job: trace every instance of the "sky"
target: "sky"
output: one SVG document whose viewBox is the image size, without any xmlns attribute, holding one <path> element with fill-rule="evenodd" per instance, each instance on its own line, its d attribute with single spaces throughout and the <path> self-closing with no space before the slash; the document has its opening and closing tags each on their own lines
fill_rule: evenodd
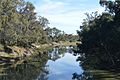
<svg viewBox="0 0 120 80">
<path fill-rule="evenodd" d="M 68 34 L 77 34 L 76 31 L 76 30 L 80 30 L 79 26 L 80 26 L 84 18 L 85 20 L 86 16 L 85 14 L 86 12 L 91 13 L 97 11 L 100 13 L 102 13 L 104 10 L 104 8 L 100 6 L 99 1 L 100 0 L 25 0 L 31 2 L 32 2 L 36 9 L 35 8 L 35 12 L 37 12 L 37 15 L 42 16 L 48 19 L 50 23 L 49 26 L 51 27 L 55 27 L 61 30 L 66 32 Z"/>
</svg>

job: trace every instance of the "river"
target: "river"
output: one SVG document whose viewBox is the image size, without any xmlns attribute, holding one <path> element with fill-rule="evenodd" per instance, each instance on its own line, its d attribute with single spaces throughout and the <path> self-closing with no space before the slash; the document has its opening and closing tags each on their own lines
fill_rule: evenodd
<svg viewBox="0 0 120 80">
<path fill-rule="evenodd" d="M 83 69 L 79 62 L 76 61 L 80 54 L 79 55 L 75 54 L 72 50 L 73 47 L 61 47 L 63 48 L 56 47 L 58 48 L 49 49 L 46 53 L 42 55 L 38 55 L 34 56 L 31 58 L 25 61 L 20 61 L 9 63 L 0 63 L 0 80 L 120 80 L 120 74 L 116 73 L 116 74 L 114 73 L 102 70 L 87 70 Z"/>
</svg>

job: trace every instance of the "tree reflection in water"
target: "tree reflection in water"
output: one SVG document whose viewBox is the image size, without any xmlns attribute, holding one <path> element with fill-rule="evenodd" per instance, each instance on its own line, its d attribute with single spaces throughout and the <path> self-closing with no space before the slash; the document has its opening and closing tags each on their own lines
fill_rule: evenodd
<svg viewBox="0 0 120 80">
<path fill-rule="evenodd" d="M 72 45 L 71 47 L 59 48 L 55 48 L 49 52 L 49 56 L 52 57 L 49 59 L 52 59 L 48 62 L 51 74 L 48 76 L 50 76 L 49 80 L 68 80 L 66 79 L 71 80 L 72 80 L 72 74 L 75 72 L 82 73 L 83 72 L 81 68 L 79 67 L 79 63 L 77 62 L 76 64 L 76 60 L 77 56 L 73 56 L 72 54 L 74 54 L 72 50 L 73 49 Z"/>
<path fill-rule="evenodd" d="M 36 61 L 38 62 L 34 61 L 34 57 L 31 63 L 31 61 L 27 61 L 27 63 L 24 63 L 22 60 L 22 65 L 20 61 L 13 64 L 6 64 L 0 63 L 4 65 L 0 65 L 0 71 L 1 69 L 0 76 L 0 80 L 36 80 L 37 77 L 39 78 L 37 80 L 47 80 L 47 74 L 49 74 L 49 73 L 46 67 L 45 67 L 47 60 L 48 60 L 47 55 L 43 55 L 45 56 L 41 58 L 39 56 L 35 57 L 39 60 Z M 12 66 L 16 64 L 18 66 Z"/>
<path fill-rule="evenodd" d="M 120 80 L 120 73 L 115 72 L 111 71 L 108 70 L 108 71 L 104 69 L 101 69 L 102 65 L 100 65 L 100 63 L 98 59 L 99 58 L 93 57 L 95 56 L 91 54 L 91 56 L 87 56 L 83 53 L 76 53 L 76 55 L 80 55 L 79 56 L 76 61 L 79 61 L 80 66 L 83 68 L 84 72 L 81 74 L 73 73 L 73 80 Z"/>
<path fill-rule="evenodd" d="M 74 79 L 77 80 L 75 79 L 80 80 L 94 80 L 92 75 L 90 74 L 91 73 L 86 71 L 81 74 L 73 73 L 73 75 L 72 79 Z"/>
<path fill-rule="evenodd" d="M 58 47 L 54 48 L 50 50 L 49 49 L 48 55 L 50 59 L 51 60 L 55 61 L 60 58 L 63 57 L 64 57 L 66 49 L 67 48 L 61 48 Z"/>
<path fill-rule="evenodd" d="M 71 79 L 72 77 L 72 73 L 74 73 L 73 76 L 74 78 L 78 74 L 73 72 L 77 72 L 76 71 L 81 73 L 83 71 L 81 71 L 82 69 L 81 68 L 79 72 L 79 63 L 77 64 L 76 65 L 75 60 L 77 57 L 71 55 L 74 54 L 72 50 L 73 47 L 61 47 L 63 48 L 56 47 L 58 48 L 54 48 L 50 50 L 46 51 L 46 53 L 34 56 L 30 58 L 25 61 L 23 60 L 16 62 L 8 64 L 9 63 L 1 63 L 0 66 L 0 80 L 50 80 L 54 79 L 53 78 L 52 76 L 52 79 L 50 79 L 50 75 L 54 76 L 52 74 L 53 73 L 55 73 L 55 74 L 56 76 L 54 78 L 56 78 L 56 79 L 60 78 L 58 74 L 56 74 L 56 73 L 60 73 L 59 72 L 60 71 L 62 78 L 63 76 L 67 77 L 63 80 L 69 79 L 67 78 Z M 49 65 L 46 63 L 50 61 L 52 61 L 52 64 L 49 64 Z M 51 73 L 49 69 L 54 69 L 53 72 Z M 62 61 L 57 63 L 56 63 L 57 61 L 55 60 Z M 58 71 L 58 72 L 55 72 L 54 71 L 54 70 Z M 87 74 L 83 75 L 82 73 L 82 76 L 84 76 Z M 62 66 L 59 66 L 60 64 Z M 79 76 L 81 75 L 78 75 L 78 77 Z M 58 63 L 59 65 L 57 65 Z M 55 66 L 52 66 L 53 65 Z"/>
<path fill-rule="evenodd" d="M 46 66 L 46 64 L 50 57 L 50 60 L 54 60 L 54 61 L 64 56 L 65 48 L 53 48 L 52 50 L 48 51 L 49 55 L 47 54 L 33 56 L 32 58 L 27 60 L 27 61 L 22 60 L 17 62 L 11 63 L 0 63 L 0 80 L 48 80 L 48 76 L 47 76 L 49 73 L 48 68 L 47 70 L 48 66 Z"/>
</svg>

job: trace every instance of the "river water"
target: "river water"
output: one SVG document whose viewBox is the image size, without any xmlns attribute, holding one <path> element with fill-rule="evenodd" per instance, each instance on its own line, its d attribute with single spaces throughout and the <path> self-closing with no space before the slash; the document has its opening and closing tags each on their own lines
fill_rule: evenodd
<svg viewBox="0 0 120 80">
<path fill-rule="evenodd" d="M 58 48 L 49 49 L 46 53 L 42 55 L 38 55 L 34 56 L 29 59 L 25 61 L 19 61 L 11 63 L 0 63 L 0 80 L 120 80 L 120 74 L 118 74 L 102 70 L 87 70 L 83 69 L 79 62 L 76 61 L 76 59 L 81 55 L 76 55 L 72 50 L 73 47 L 64 47 L 60 48 L 56 47 Z"/>
<path fill-rule="evenodd" d="M 72 79 L 72 75 L 73 73 L 77 73 L 82 74 L 83 72 L 82 68 L 80 67 L 78 62 L 76 62 L 76 60 L 78 56 L 73 56 L 74 53 L 71 51 L 70 50 L 70 46 L 63 54 L 59 53 L 59 51 L 58 50 L 54 48 L 54 50 L 50 53 L 48 54 L 52 55 L 51 58 L 51 60 L 48 60 L 47 64 L 49 67 L 48 66 L 49 71 L 48 80 L 71 80 Z"/>
</svg>

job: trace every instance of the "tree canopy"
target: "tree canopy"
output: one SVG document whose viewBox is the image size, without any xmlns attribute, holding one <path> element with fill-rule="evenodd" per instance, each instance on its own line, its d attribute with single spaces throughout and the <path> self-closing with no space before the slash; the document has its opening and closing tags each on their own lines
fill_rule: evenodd
<svg viewBox="0 0 120 80">
<path fill-rule="evenodd" d="M 34 5 L 30 2 L 26 2 L 23 0 L 1 0 L 0 3 L 0 34 L 0 44 L 3 44 L 5 46 L 13 46 L 13 45 L 25 47 L 29 46 L 33 43 L 37 44 L 46 43 L 49 41 L 57 41 L 64 40 L 65 34 L 64 32 L 54 27 L 55 28 L 51 28 L 48 26 L 49 22 L 47 18 L 41 16 L 37 16 L 36 14 Z"/>
<path fill-rule="evenodd" d="M 94 63 L 98 66 L 104 67 L 104 68 L 108 68 L 108 67 L 105 66 L 108 66 L 109 64 L 109 68 L 110 68 L 114 68 L 119 69 L 120 61 L 120 48 L 119 50 L 120 44 L 120 22 L 119 24 L 120 18 L 120 2 L 119 0 L 111 1 L 104 0 L 100 0 L 100 4 L 101 6 L 105 6 L 106 10 L 106 12 L 103 12 L 101 15 L 96 12 L 94 12 L 91 14 L 87 14 L 87 17 L 88 18 L 84 19 L 82 26 L 80 26 L 81 30 L 82 31 L 78 31 L 79 37 L 80 35 L 80 41 L 83 43 L 80 45 L 78 45 L 82 53 L 85 53 L 86 57 L 87 60 L 81 59 L 86 62 L 86 61 Z M 94 60 L 91 60 L 92 59 Z M 95 65 L 94 66 L 95 68 Z"/>
</svg>

